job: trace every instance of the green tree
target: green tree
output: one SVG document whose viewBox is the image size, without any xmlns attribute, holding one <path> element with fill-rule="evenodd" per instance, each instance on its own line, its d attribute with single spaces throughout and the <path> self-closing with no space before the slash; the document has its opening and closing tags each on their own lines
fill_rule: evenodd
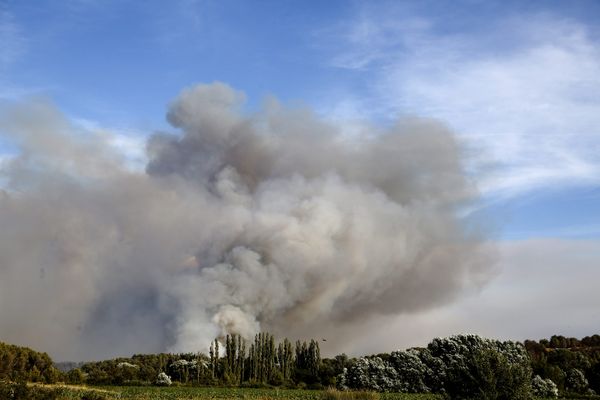
<svg viewBox="0 0 600 400">
<path fill-rule="evenodd" d="M 85 377 L 82 371 L 78 368 L 75 368 L 67 372 L 66 377 L 67 383 L 74 384 L 80 384 L 84 383 L 85 379 Z"/>
</svg>

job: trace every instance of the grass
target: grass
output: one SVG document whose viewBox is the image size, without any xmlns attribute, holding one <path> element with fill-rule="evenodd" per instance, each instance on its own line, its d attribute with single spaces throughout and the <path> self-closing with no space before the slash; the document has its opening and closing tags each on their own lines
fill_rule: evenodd
<svg viewBox="0 0 600 400">
<path fill-rule="evenodd" d="M 322 400 L 441 400 L 443 396 L 429 394 L 381 393 L 358 391 L 343 392 L 335 390 L 320 391 L 316 390 L 281 389 L 230 388 L 173 386 L 169 387 L 137 386 L 110 386 L 104 387 L 65 385 L 51 385 L 29 384 L 31 397 L 18 397 L 18 400 L 169 400 Z M 0 392 L 0 398 L 4 399 Z"/>
<path fill-rule="evenodd" d="M 375 392 L 363 391 L 341 391 L 333 389 L 327 389 L 323 394 L 323 400 L 380 400 L 380 394 Z"/>
<path fill-rule="evenodd" d="M 396 393 L 380 394 L 369 392 L 351 392 L 357 397 L 332 397 L 334 392 L 348 396 L 349 392 L 287 389 L 264 389 L 242 388 L 208 388 L 186 387 L 119 387 L 114 389 L 119 392 L 121 399 L 142 400 L 193 400 L 197 399 L 208 400 L 228 400 L 232 399 L 249 400 L 362 400 L 427 400 L 440 399 L 440 397 L 432 395 L 417 395 Z"/>
<path fill-rule="evenodd" d="M 440 400 L 441 396 L 420 394 L 386 393 L 360 392 L 341 392 L 333 390 L 324 391 L 310 390 L 282 389 L 225 388 L 211 388 L 175 386 L 169 387 L 128 387 L 124 386 L 96 387 L 65 385 L 35 385 L 35 390 L 39 393 L 53 393 L 53 397 L 39 397 L 44 399 L 61 400 L 185 400 L 317 400 Z"/>
</svg>

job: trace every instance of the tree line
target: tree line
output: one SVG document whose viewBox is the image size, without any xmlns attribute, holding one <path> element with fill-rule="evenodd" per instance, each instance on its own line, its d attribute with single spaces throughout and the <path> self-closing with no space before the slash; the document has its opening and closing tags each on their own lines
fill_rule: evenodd
<svg viewBox="0 0 600 400">
<path fill-rule="evenodd" d="M 239 335 L 228 335 L 221 339 L 215 339 L 210 345 L 208 355 L 198 353 L 135 355 L 129 358 L 119 358 L 103 361 L 86 363 L 67 372 L 67 380 L 72 383 L 86 383 L 103 385 L 140 384 L 155 382 L 159 373 L 164 373 L 171 380 L 183 384 L 240 386 L 280 386 L 321 388 L 323 383 L 334 384 L 335 376 L 343 371 L 338 368 L 330 371 L 328 380 L 324 375 L 323 361 L 320 355 L 319 343 L 315 340 L 299 341 L 294 345 L 286 338 L 277 344 L 273 335 L 265 332 L 256 335 L 253 341 L 249 343 Z"/>
<path fill-rule="evenodd" d="M 527 340 L 523 343 L 487 339 L 474 335 L 462 335 L 434 339 L 425 347 L 354 358 L 350 358 L 343 354 L 330 358 L 321 358 L 319 344 L 316 340 L 291 342 L 287 337 L 278 342 L 271 333 L 258 333 L 251 342 L 237 335 L 228 335 L 211 343 L 208 353 L 150 354 L 72 365 L 70 369 L 62 372 L 55 368 L 49 356 L 24 347 L 0 343 L 0 381 L 17 381 L 21 380 L 50 383 L 58 381 L 104 385 L 120 385 L 173 384 L 215 386 L 263 386 L 309 388 L 319 389 L 325 387 L 336 386 L 341 389 L 389 392 L 439 393 L 453 399 L 527 399 L 534 395 L 542 397 L 555 397 L 559 394 L 590 396 L 600 391 L 600 334 L 579 339 L 556 336 L 538 341 Z"/>
<path fill-rule="evenodd" d="M 533 373 L 543 378 L 552 380 L 561 392 L 584 394 L 600 393 L 600 335 L 589 336 L 579 339 L 555 335 L 550 338 L 537 341 L 527 339 L 524 344 L 530 356 Z"/>
</svg>

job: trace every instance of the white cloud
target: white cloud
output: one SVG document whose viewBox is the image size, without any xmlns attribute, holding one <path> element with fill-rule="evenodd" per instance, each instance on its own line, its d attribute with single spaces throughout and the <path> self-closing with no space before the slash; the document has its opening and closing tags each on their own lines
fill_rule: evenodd
<svg viewBox="0 0 600 400">
<path fill-rule="evenodd" d="M 440 35 L 435 33 L 436 23 L 421 18 L 401 17 L 392 11 L 366 12 L 362 10 L 355 20 L 326 33 L 337 39 L 337 50 L 331 61 L 333 67 L 351 69 L 363 74 L 368 87 L 365 93 L 356 94 L 353 100 L 345 99 L 330 109 L 337 115 L 347 110 L 361 110 L 366 117 L 393 118 L 403 114 L 416 114 L 442 119 L 456 130 L 469 152 L 469 169 L 478 179 L 482 192 L 492 198 L 510 198 L 532 190 L 582 184 L 597 184 L 600 180 L 600 46 L 583 24 L 546 15 L 528 16 L 496 21 L 487 30 Z"/>
</svg>

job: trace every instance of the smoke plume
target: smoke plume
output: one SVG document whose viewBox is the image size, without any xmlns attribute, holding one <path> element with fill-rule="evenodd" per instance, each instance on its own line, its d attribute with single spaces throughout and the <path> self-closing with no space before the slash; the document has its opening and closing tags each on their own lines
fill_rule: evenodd
<svg viewBox="0 0 600 400">
<path fill-rule="evenodd" d="M 132 170 L 104 134 L 85 132 L 73 125 L 51 105 L 41 100 L 3 106 L 0 129 L 20 151 L 0 164 L 3 189 L 0 195 L 0 334 L 2 340 L 34 346 L 60 359 L 102 358 L 137 352 L 204 350 L 213 337 L 234 332 L 249 337 L 262 329 L 290 337 L 338 337 L 335 350 L 345 350 L 343 338 L 356 326 L 363 331 L 371 316 L 419 312 L 450 302 L 467 289 L 481 286 L 489 277 L 489 261 L 481 238 L 466 229 L 456 211 L 477 196 L 462 171 L 459 148 L 451 133 L 440 123 L 423 119 L 404 119 L 389 128 L 371 128 L 351 136 L 307 110 L 286 108 L 273 101 L 252 115 L 242 112 L 244 95 L 219 82 L 185 89 L 169 107 L 167 117 L 176 133 L 151 135 L 147 143 L 148 162 L 145 171 Z"/>
</svg>

